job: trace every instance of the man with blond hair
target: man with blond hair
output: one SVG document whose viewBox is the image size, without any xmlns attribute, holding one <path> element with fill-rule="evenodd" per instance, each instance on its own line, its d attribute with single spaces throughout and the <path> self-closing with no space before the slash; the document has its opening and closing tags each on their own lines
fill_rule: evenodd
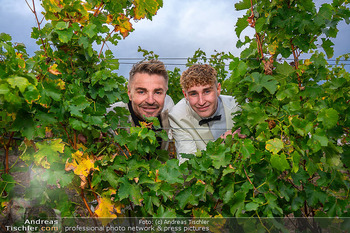
<svg viewBox="0 0 350 233">
<path fill-rule="evenodd" d="M 180 82 L 184 96 L 171 110 L 169 114 L 169 118 L 174 138 L 178 158 L 181 165 L 186 159 L 181 157 L 181 153 L 192 154 L 200 150 L 205 150 L 208 142 L 216 140 L 220 137 L 224 138 L 229 134 L 233 134 L 240 131 L 230 132 L 234 124 L 232 118 L 234 113 L 241 111 L 233 96 L 220 95 L 221 89 L 221 84 L 217 82 L 217 73 L 215 69 L 209 65 L 205 64 L 196 64 L 184 71 L 180 79 Z"/>
</svg>

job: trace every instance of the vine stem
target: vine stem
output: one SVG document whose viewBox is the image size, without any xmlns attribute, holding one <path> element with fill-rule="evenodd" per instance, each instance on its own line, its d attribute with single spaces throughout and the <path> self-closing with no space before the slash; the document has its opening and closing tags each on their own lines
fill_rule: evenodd
<svg viewBox="0 0 350 233">
<path fill-rule="evenodd" d="M 74 143 L 73 142 L 69 136 L 69 133 L 68 133 L 66 128 L 62 122 L 60 122 L 60 123 L 64 130 L 67 136 L 69 142 L 74 148 Z"/>
<path fill-rule="evenodd" d="M 76 151 L 77 149 L 77 137 L 75 129 L 74 132 L 74 136 L 73 147 Z"/>
<path fill-rule="evenodd" d="M 113 29 L 107 36 L 105 40 L 104 40 L 99 53 L 98 57 L 99 59 L 101 55 L 103 50 L 104 46 L 109 38 L 110 38 L 115 29 Z"/>
<path fill-rule="evenodd" d="M 13 131 L 10 135 L 10 137 L 8 142 L 5 146 L 5 173 L 8 174 L 9 174 L 9 153 L 10 147 L 14 134 L 14 133 Z"/>
<path fill-rule="evenodd" d="M 263 223 L 257 211 L 256 210 L 256 215 L 257 215 L 259 220 L 261 224 L 266 230 L 266 231 L 270 233 L 270 231 L 268 229 Z"/>
<path fill-rule="evenodd" d="M 254 189 L 254 191 L 258 192 L 258 191 L 250 179 L 248 175 L 244 166 L 242 165 L 243 168 L 246 176 L 248 180 L 252 185 Z M 253 194 L 254 196 L 256 195 L 254 194 Z"/>
<path fill-rule="evenodd" d="M 82 188 L 81 190 L 81 194 L 80 195 L 85 205 L 88 210 L 91 217 L 94 217 L 94 214 L 89 206 L 87 202 L 84 194 L 84 190 Z"/>
<path fill-rule="evenodd" d="M 125 153 L 121 146 L 117 143 L 116 144 L 123 153 L 126 158 L 127 160 L 128 158 L 128 157 Z M 118 155 L 118 153 L 117 153 L 112 156 L 114 156 Z"/>
<path fill-rule="evenodd" d="M 33 8 L 31 7 L 30 6 L 28 2 L 27 1 L 27 0 L 24 1 L 27 3 L 27 4 L 29 8 L 35 16 L 36 21 L 38 26 L 38 30 L 41 31 L 41 26 L 40 26 L 43 20 L 42 19 L 40 23 L 38 17 L 36 10 L 35 5 L 35 4 L 34 0 L 32 0 Z M 46 47 L 46 45 L 43 39 L 42 38 L 41 36 L 40 38 L 41 42 L 43 46 L 43 47 L 46 57 L 48 57 Z"/>
<path fill-rule="evenodd" d="M 258 46 L 259 52 L 261 56 L 261 60 L 265 59 L 264 58 L 264 54 L 263 52 L 261 38 L 257 32 L 256 33 L 257 42 Z"/>
<path fill-rule="evenodd" d="M 213 209 L 215 210 L 219 204 L 219 203 L 223 202 L 219 199 L 218 199 Z"/>
<path fill-rule="evenodd" d="M 287 181 L 295 188 L 299 191 L 302 191 L 299 187 L 294 184 L 292 180 L 291 182 L 291 180 L 287 178 Z"/>
<path fill-rule="evenodd" d="M 97 197 L 96 193 L 93 188 L 91 183 L 91 179 L 92 178 L 88 177 L 88 180 L 90 188 L 97 202 L 98 200 L 98 195 Z"/>
<path fill-rule="evenodd" d="M 104 4 L 104 1 L 101 1 L 100 5 L 98 7 L 95 11 L 93 15 L 95 17 L 98 15 L 100 10 Z"/>
<path fill-rule="evenodd" d="M 263 60 L 264 59 L 264 55 L 262 47 L 262 43 L 260 35 L 256 32 L 255 31 L 256 41 L 257 39 L 258 48 L 261 58 L 259 59 Z M 254 17 L 255 17 L 253 9 L 253 0 L 250 0 L 251 6 L 251 16 L 249 17 L 250 21 L 251 19 L 250 26 L 255 28 L 255 22 L 256 22 Z"/>
<path fill-rule="evenodd" d="M 294 59 L 294 66 L 295 70 L 298 70 L 299 66 L 299 58 L 300 54 L 297 53 L 297 50 L 291 40 L 291 46 Z M 302 87 L 302 83 L 300 75 L 297 71 L 296 73 L 297 73 L 299 89 L 303 88 Z M 303 100 L 302 96 L 300 96 L 300 100 L 302 101 Z"/>
</svg>

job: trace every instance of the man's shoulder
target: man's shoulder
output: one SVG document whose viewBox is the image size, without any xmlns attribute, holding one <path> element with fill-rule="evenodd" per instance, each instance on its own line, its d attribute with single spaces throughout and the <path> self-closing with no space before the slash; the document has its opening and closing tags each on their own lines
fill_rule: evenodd
<svg viewBox="0 0 350 233">
<path fill-rule="evenodd" d="M 220 98 L 224 101 L 230 101 L 228 102 L 236 101 L 235 98 L 235 97 L 227 95 L 220 95 Z"/>
<path fill-rule="evenodd" d="M 169 112 L 169 115 L 172 116 L 183 116 L 183 114 L 188 110 L 185 110 L 189 107 L 188 106 L 186 102 L 186 99 L 184 98 L 182 99 L 175 105 L 174 106 Z"/>
<path fill-rule="evenodd" d="M 110 107 L 106 109 L 107 113 L 112 112 L 110 111 L 115 112 L 115 110 L 113 110 L 117 107 L 126 108 L 128 108 L 128 104 L 120 101 L 121 102 L 117 102 L 111 105 L 110 106 Z"/>
<path fill-rule="evenodd" d="M 226 95 L 220 95 L 221 101 L 222 99 L 223 104 L 229 107 L 234 107 L 238 106 L 238 102 L 236 101 L 235 97 Z"/>
</svg>

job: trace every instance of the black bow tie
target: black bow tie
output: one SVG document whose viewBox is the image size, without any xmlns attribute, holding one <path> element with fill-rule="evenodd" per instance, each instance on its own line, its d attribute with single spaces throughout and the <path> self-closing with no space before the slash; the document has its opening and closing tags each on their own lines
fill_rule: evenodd
<svg viewBox="0 0 350 233">
<path fill-rule="evenodd" d="M 221 120 L 221 115 L 216 115 L 218 116 L 213 116 L 215 117 L 200 120 L 199 123 L 200 126 L 209 122 L 214 121 Z"/>
</svg>

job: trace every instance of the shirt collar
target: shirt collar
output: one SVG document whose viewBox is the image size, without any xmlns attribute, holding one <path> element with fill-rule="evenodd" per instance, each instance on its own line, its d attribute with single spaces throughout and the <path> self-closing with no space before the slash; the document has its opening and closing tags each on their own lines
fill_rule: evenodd
<svg viewBox="0 0 350 233">
<path fill-rule="evenodd" d="M 146 122 L 145 120 L 136 115 L 136 114 L 133 109 L 132 104 L 131 100 L 130 102 L 129 100 L 128 107 L 129 111 L 132 118 L 133 123 L 134 121 L 135 126 L 140 126 L 140 122 Z M 161 115 L 160 113 L 158 117 L 157 115 L 157 117 L 160 123 L 161 127 L 162 127 Z M 154 130 L 154 127 L 152 127 L 152 130 Z"/>
</svg>

